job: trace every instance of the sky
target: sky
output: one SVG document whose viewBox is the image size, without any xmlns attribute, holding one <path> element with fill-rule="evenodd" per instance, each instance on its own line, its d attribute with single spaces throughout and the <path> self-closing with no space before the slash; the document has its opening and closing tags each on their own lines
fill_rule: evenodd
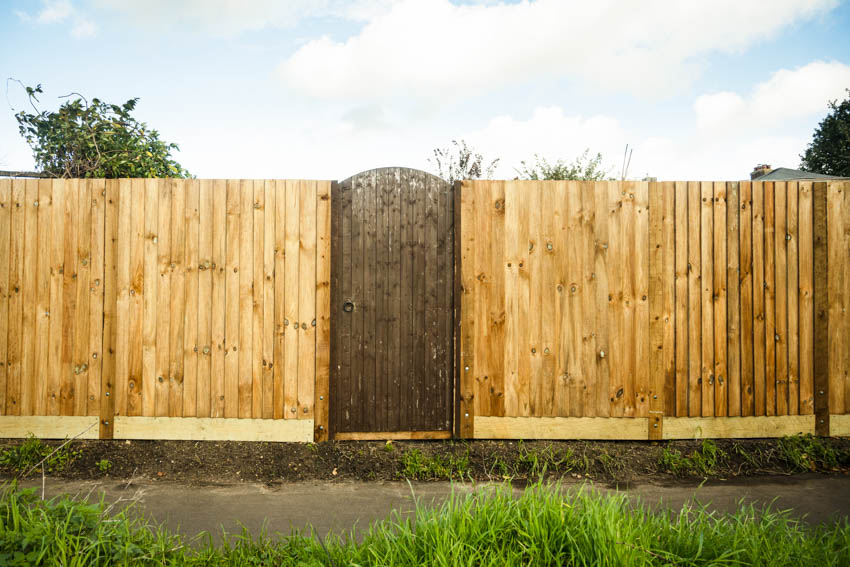
<svg viewBox="0 0 850 567">
<path fill-rule="evenodd" d="M 511 1 L 389 0 L 0 0 L 0 69 L 5 99 L 0 106 L 0 169 L 32 170 L 32 153 L 19 134 L 14 113 L 29 106 L 21 84 L 44 86 L 40 109 L 57 109 L 71 91 L 117 103 L 140 97 L 135 116 L 181 147 L 175 159 L 200 178 L 296 178 L 341 179 L 374 167 L 403 166 L 434 171 L 433 150 L 462 139 L 490 160 L 499 158 L 496 178 L 514 178 L 523 161 L 573 159 L 586 150 L 601 154 L 610 174 L 620 176 L 627 143 L 632 152 L 627 178 L 745 180 L 756 164 L 795 168 L 831 100 L 847 98 L 850 85 L 850 1 L 832 0 L 561 0 Z"/>
</svg>

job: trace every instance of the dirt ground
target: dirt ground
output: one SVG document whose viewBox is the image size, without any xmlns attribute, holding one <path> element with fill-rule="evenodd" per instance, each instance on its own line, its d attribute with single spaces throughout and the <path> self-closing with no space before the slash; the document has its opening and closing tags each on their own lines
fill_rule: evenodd
<svg viewBox="0 0 850 567">
<path fill-rule="evenodd" d="M 117 481 L 131 479 L 198 485 L 248 483 L 275 484 L 308 481 L 472 480 L 481 481 L 552 479 L 585 479 L 612 485 L 665 481 L 674 482 L 697 478 L 727 479 L 811 473 L 831 475 L 850 475 L 850 439 L 824 439 L 801 437 L 782 440 L 740 440 L 647 442 L 513 441 L 331 442 L 312 444 L 164 441 L 72 441 L 73 457 L 64 469 L 48 475 L 56 479 Z M 0 466 L 0 478 L 10 479 L 20 475 L 11 468 Z M 0 440 L 0 454 L 23 441 L 19 440 Z M 32 478 L 41 475 L 40 470 L 28 475 Z M 49 441 L 50 446 L 59 446 L 61 442 Z"/>
</svg>

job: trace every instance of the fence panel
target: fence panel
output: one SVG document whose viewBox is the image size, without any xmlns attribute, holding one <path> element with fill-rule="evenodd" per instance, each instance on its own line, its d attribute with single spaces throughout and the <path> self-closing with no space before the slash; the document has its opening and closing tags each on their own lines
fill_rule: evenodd
<svg viewBox="0 0 850 567">
<path fill-rule="evenodd" d="M 777 435 L 814 430 L 814 219 L 812 182 L 594 182 L 465 181 L 462 186 L 461 230 L 463 296 L 461 391 L 475 395 L 467 432 L 476 437 L 511 436 L 500 416 L 532 419 L 514 431 L 534 431 L 535 418 L 553 418 L 545 423 L 545 436 L 662 438 L 722 435 Z M 846 198 L 841 185 L 830 186 L 829 226 L 830 296 L 830 375 L 833 379 L 830 413 L 844 413 L 849 348 L 845 345 L 847 256 Z M 492 380 L 494 360 L 504 367 L 504 399 Z M 498 195 L 504 194 L 499 224 L 488 220 L 499 207 Z M 611 418 L 606 426 L 572 418 Z M 642 421 L 625 429 L 622 418 Z M 498 285 L 497 270 L 504 274 L 505 286 Z"/>
</svg>

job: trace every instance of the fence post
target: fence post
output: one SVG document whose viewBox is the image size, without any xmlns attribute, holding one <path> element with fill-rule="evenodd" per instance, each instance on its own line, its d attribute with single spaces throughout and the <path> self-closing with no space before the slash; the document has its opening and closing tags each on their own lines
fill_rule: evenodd
<svg viewBox="0 0 850 567">
<path fill-rule="evenodd" d="M 814 372 L 814 392 L 815 431 L 818 436 L 829 436 L 829 328 L 828 265 L 827 182 L 815 182 L 813 186 L 813 207 L 814 285 L 814 340 L 813 344 Z"/>
<path fill-rule="evenodd" d="M 455 434 L 461 438 L 474 438 L 474 422 L 473 379 L 474 373 L 473 332 L 474 324 L 472 302 L 464 300 L 464 295 L 471 293 L 473 277 L 473 262 L 463 262 L 474 249 L 471 235 L 464 235 L 462 218 L 473 212 L 474 202 L 470 199 L 471 189 L 464 191 L 462 181 L 455 181 L 453 191 L 454 212 L 453 216 L 454 260 L 454 333 L 456 376 L 455 397 L 456 401 L 455 424 Z"/>
</svg>

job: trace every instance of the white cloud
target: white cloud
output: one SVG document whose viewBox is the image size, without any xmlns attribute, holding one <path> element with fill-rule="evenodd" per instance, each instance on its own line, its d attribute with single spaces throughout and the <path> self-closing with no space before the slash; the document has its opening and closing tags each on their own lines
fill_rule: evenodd
<svg viewBox="0 0 850 567">
<path fill-rule="evenodd" d="M 170 0 L 94 0 L 97 6 L 109 9 L 135 23 L 162 26 L 186 26 L 216 36 L 233 36 L 243 32 L 268 28 L 290 28 L 305 18 L 332 17 L 355 21 L 365 21 L 379 16 L 388 10 L 397 0 L 285 0 L 184 0 L 177 2 Z"/>
<path fill-rule="evenodd" d="M 34 15 L 21 11 L 14 12 L 22 23 L 35 23 L 41 25 L 48 25 L 64 23 L 73 19 L 73 23 L 70 30 L 70 35 L 75 39 L 82 39 L 94 36 L 98 30 L 95 23 L 81 14 L 72 4 L 70 0 L 42 0 L 42 9 Z"/>
<path fill-rule="evenodd" d="M 357 35 L 341 41 L 326 36 L 308 42 L 280 65 L 279 74 L 290 87 L 318 98 L 370 99 L 402 96 L 444 99 L 546 76 L 574 76 L 594 87 L 628 90 L 645 96 L 684 86 L 699 70 L 700 58 L 713 52 L 736 52 L 765 39 L 796 22 L 824 14 L 837 5 L 837 0 L 773 0 L 768 10 L 760 0 L 721 0 L 702 2 L 587 0 L 578 3 L 555 0 L 522 1 L 516 4 L 456 5 L 447 0 L 404 0 L 370 20 Z"/>
<path fill-rule="evenodd" d="M 77 18 L 71 31 L 71 36 L 77 39 L 92 37 L 97 33 L 97 25 L 92 21 L 85 18 Z"/>
<path fill-rule="evenodd" d="M 845 90 L 850 84 L 850 66 L 837 61 L 828 62 L 816 61 L 792 70 L 782 69 L 772 74 L 769 79 L 757 85 L 746 99 L 737 93 L 723 92 L 700 96 L 694 103 L 697 125 L 700 129 L 708 131 L 733 129 L 737 131 L 752 128 L 767 128 L 779 125 L 786 121 L 817 114 L 826 114 L 828 100 L 844 98 Z"/>
</svg>

